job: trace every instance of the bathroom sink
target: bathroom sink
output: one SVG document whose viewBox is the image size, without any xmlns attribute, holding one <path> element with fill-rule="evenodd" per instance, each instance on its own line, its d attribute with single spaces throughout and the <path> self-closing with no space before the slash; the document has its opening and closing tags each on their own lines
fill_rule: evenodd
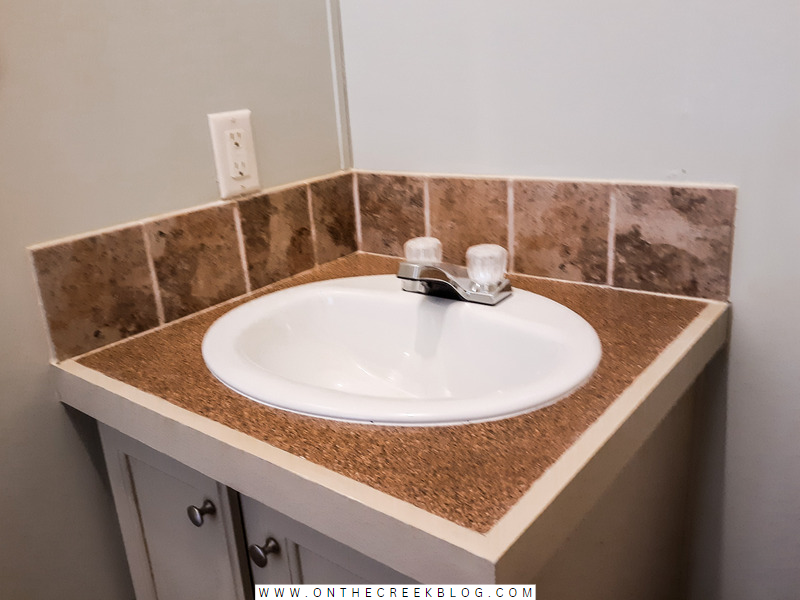
<svg viewBox="0 0 800 600">
<path fill-rule="evenodd" d="M 594 329 L 575 312 L 547 298 L 519 289 L 495 307 L 427 296 L 401 291 L 401 282 L 393 274 L 329 280 L 298 286 L 259 297 L 226 313 L 208 329 L 202 345 L 203 358 L 212 374 L 231 389 L 256 401 L 288 411 L 335 420 L 392 425 L 447 425 L 500 419 L 525 413 L 558 401 L 583 384 L 595 371 L 601 356 L 601 344 Z"/>
</svg>

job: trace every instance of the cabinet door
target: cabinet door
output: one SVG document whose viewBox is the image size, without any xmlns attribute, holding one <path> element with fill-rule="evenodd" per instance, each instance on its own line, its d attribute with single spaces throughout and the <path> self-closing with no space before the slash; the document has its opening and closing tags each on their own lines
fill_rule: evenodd
<svg viewBox="0 0 800 600">
<path fill-rule="evenodd" d="M 227 488 L 199 473 L 113 430 L 101 426 L 101 436 L 135 590 L 138 600 L 220 599 L 243 600 L 250 584 L 241 562 L 243 545 L 237 499 Z M 193 516 L 197 524 L 193 524 L 188 513 L 189 507 L 196 507 Z"/>
<path fill-rule="evenodd" d="M 255 553 L 263 552 L 268 539 L 275 540 L 278 551 L 267 555 L 267 564 L 265 568 L 258 567 L 251 558 L 250 565 L 254 584 L 290 583 L 297 584 L 356 584 L 379 583 L 413 583 L 409 578 L 374 560 L 248 497 L 240 495 L 242 514 L 248 548 L 257 545 L 262 548 Z"/>
</svg>

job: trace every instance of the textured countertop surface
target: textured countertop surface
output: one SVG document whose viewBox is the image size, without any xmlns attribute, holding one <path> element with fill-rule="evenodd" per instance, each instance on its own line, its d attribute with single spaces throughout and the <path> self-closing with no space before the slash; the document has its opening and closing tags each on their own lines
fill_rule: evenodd
<svg viewBox="0 0 800 600">
<path fill-rule="evenodd" d="M 579 313 L 598 331 L 604 352 L 599 368 L 587 384 L 562 401 L 533 413 L 494 422 L 447 427 L 417 428 L 349 424 L 298 415 L 261 405 L 229 390 L 207 371 L 201 353 L 201 342 L 207 328 L 221 315 L 251 298 L 294 285 L 331 278 L 396 272 L 398 259 L 356 253 L 259 290 L 248 296 L 80 357 L 78 363 L 379 490 L 477 532 L 486 533 L 661 352 L 708 305 L 705 301 L 677 298 L 522 276 L 511 276 L 513 286 L 547 296 Z"/>
</svg>

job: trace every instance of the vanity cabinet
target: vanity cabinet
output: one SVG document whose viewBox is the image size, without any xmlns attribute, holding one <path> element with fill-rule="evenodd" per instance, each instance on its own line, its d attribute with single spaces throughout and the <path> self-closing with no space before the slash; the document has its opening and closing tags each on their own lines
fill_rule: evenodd
<svg viewBox="0 0 800 600">
<path fill-rule="evenodd" d="M 249 498 L 109 427 L 99 424 L 104 453 L 137 600 L 223 599 L 240 600 L 252 597 L 252 584 L 334 584 L 411 583 L 410 579 L 372 559 L 254 500 Z"/>
<path fill-rule="evenodd" d="M 58 391 L 64 403 L 98 420 L 136 593 L 139 598 L 252 598 L 252 583 L 402 582 L 405 576 L 424 583 L 537 583 L 547 598 L 576 598 L 604 589 L 610 597 L 662 597 L 679 572 L 686 550 L 682 545 L 690 518 L 687 466 L 694 463 L 685 434 L 693 429 L 692 404 L 694 383 L 727 341 L 730 311 L 726 303 L 675 298 L 519 276 L 514 284 L 578 308 L 600 335 L 605 357 L 589 384 L 552 409 L 516 418 L 436 432 L 332 425 L 327 421 L 284 415 L 226 390 L 207 370 L 201 354 L 202 337 L 223 309 L 205 312 L 86 355 L 56 363 Z M 311 279 L 370 274 L 385 268 L 365 254 L 312 273 Z M 714 399 L 718 380 L 711 376 L 708 390 L 697 393 L 701 407 Z M 264 555 L 258 568 L 248 556 L 248 546 Z M 202 527 L 191 524 L 187 509 L 192 508 Z M 308 282 L 306 274 L 281 286 Z M 207 500 L 215 506 L 213 514 L 203 508 Z"/>
</svg>

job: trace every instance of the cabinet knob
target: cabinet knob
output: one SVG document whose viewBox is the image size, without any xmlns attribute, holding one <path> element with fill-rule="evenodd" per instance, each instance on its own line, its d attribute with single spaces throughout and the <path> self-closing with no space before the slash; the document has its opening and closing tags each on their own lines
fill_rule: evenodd
<svg viewBox="0 0 800 600">
<path fill-rule="evenodd" d="M 204 522 L 204 515 L 213 515 L 217 512 L 215 506 L 211 500 L 206 499 L 200 508 L 193 505 L 187 506 L 187 514 L 192 524 L 198 527 L 202 526 Z"/>
<path fill-rule="evenodd" d="M 280 553 L 280 548 L 278 542 L 270 536 L 262 547 L 255 544 L 250 545 L 248 548 L 249 555 L 252 560 L 257 566 L 262 568 L 267 566 L 268 560 L 268 555 L 273 553 L 277 554 Z"/>
</svg>

